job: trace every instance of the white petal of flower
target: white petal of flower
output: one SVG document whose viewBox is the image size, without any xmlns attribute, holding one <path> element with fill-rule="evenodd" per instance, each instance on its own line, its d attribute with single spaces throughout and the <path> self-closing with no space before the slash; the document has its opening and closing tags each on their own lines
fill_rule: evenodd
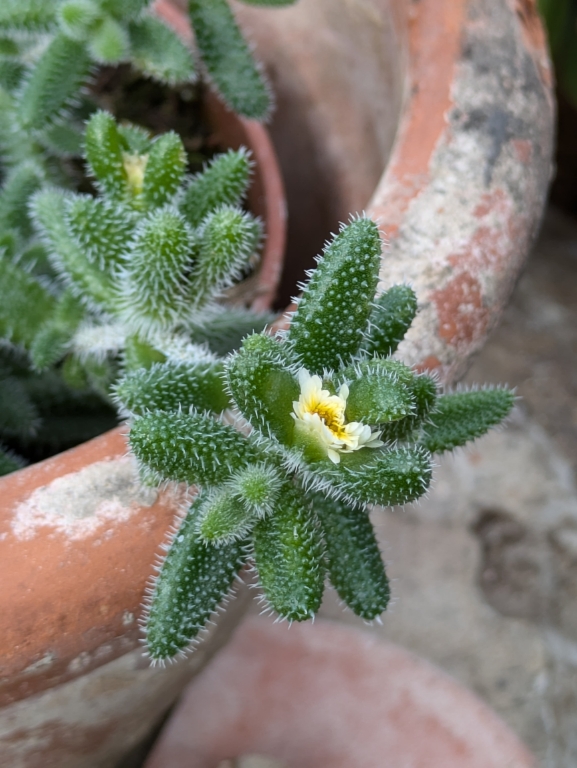
<svg viewBox="0 0 577 768">
<path fill-rule="evenodd" d="M 346 384 L 341 385 L 338 395 L 333 395 L 327 390 L 322 388 L 322 379 L 317 375 L 311 376 L 307 370 L 302 367 L 298 375 L 301 393 L 298 401 L 293 401 L 293 418 L 325 449 L 328 458 L 335 463 L 340 463 L 339 453 L 355 451 L 363 447 L 378 447 L 383 445 L 378 432 L 372 432 L 370 426 L 357 422 L 345 423 L 346 401 L 350 391 Z"/>
</svg>

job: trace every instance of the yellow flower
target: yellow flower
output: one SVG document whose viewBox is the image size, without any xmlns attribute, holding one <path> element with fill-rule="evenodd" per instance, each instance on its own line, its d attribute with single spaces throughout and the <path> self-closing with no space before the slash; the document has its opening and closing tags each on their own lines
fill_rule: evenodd
<svg viewBox="0 0 577 768">
<path fill-rule="evenodd" d="M 301 389 L 299 400 L 293 402 L 293 416 L 297 431 L 314 440 L 333 463 L 340 463 L 340 453 L 348 453 L 365 447 L 374 448 L 382 446 L 383 442 L 379 438 L 381 433 L 372 431 L 370 426 L 357 422 L 345 422 L 346 401 L 349 393 L 348 385 L 344 384 L 336 395 L 331 395 L 329 391 L 322 388 L 322 379 L 317 375 L 311 376 L 307 370 L 303 368 L 299 371 L 299 381 Z"/>
<path fill-rule="evenodd" d="M 148 155 L 129 154 L 125 152 L 123 155 L 123 163 L 127 176 L 128 185 L 133 195 L 137 196 L 142 193 L 145 172 L 148 159 Z"/>
</svg>

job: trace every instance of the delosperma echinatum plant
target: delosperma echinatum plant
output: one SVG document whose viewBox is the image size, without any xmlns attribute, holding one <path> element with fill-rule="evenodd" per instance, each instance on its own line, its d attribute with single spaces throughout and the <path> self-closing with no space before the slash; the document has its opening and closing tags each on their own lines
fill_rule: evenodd
<svg viewBox="0 0 577 768">
<path fill-rule="evenodd" d="M 43 243 L 29 239 L 29 250 L 16 255 L 0 245 L 0 342 L 13 352 L 0 367 L 0 435 L 6 441 L 33 438 L 42 419 L 26 392 L 33 387 L 37 401 L 44 381 L 51 393 L 55 387 L 54 366 L 62 379 L 58 397 L 71 399 L 71 412 L 82 396 L 91 409 L 95 391 L 106 401 L 119 369 L 132 370 L 163 360 L 212 361 L 236 347 L 247 332 L 263 328 L 270 317 L 241 308 L 226 308 L 215 300 L 254 264 L 262 233 L 260 221 L 240 207 L 250 181 L 251 160 L 243 149 L 216 156 L 202 172 L 192 176 L 186 173 L 186 157 L 181 139 L 173 131 L 153 138 L 135 125 L 117 125 L 112 115 L 99 110 L 87 123 L 84 139 L 85 162 L 99 194 L 93 196 L 46 185 L 32 195 L 30 221 Z M 28 227 L 27 211 L 17 217 L 18 208 L 1 207 L 6 198 L 0 197 L 0 222 L 3 211 L 21 231 Z M 19 467 L 19 459 L 1 448 L 0 475 Z M 23 392 L 21 397 L 5 398 L 1 396 L 7 388 Z M 70 423 L 69 436 L 80 434 Z M 71 445 L 65 434 L 61 435 L 66 447 Z M 105 413 L 104 426 L 112 426 Z"/>
<path fill-rule="evenodd" d="M 117 397 L 133 415 L 129 443 L 145 473 L 151 477 L 197 486 L 198 494 L 176 531 L 152 589 L 145 623 L 147 648 L 153 660 L 170 658 L 187 648 L 231 590 L 244 565 L 252 565 L 264 604 L 281 618 L 299 622 L 315 616 L 320 604 L 327 577 L 345 604 L 365 620 L 374 620 L 388 607 L 389 585 L 369 515 L 370 505 L 401 505 L 423 496 L 431 481 L 433 454 L 451 450 L 485 433 L 509 413 L 515 396 L 504 387 L 441 394 L 433 376 L 416 373 L 392 356 L 418 310 L 415 294 L 408 286 L 395 285 L 375 299 L 382 244 L 376 224 L 361 217 L 344 226 L 328 245 L 305 286 L 288 331 L 275 337 L 262 333 L 249 335 L 225 363 L 205 361 L 185 366 L 167 362 L 127 376 L 118 386 Z"/>
<path fill-rule="evenodd" d="M 231 151 L 217 157 L 200 174 L 190 177 L 185 173 L 186 157 L 181 139 L 173 131 L 151 139 L 141 128 L 118 126 L 110 114 L 100 111 L 90 118 L 85 133 L 85 160 L 99 192 L 95 197 L 46 187 L 32 198 L 32 217 L 49 253 L 51 264 L 64 290 L 30 343 L 30 355 L 35 368 L 42 369 L 70 353 L 81 363 L 120 360 L 126 369 L 150 366 L 153 362 L 169 359 L 216 360 L 206 343 L 218 353 L 229 338 L 263 326 L 266 321 L 245 310 L 227 310 L 213 301 L 244 272 L 259 246 L 262 231 L 259 220 L 239 207 L 250 179 L 250 160 L 245 150 Z"/>
</svg>

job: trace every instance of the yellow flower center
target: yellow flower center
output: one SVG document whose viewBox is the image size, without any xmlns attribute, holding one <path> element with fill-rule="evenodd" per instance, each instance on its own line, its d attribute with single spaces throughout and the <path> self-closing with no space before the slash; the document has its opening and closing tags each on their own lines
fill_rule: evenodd
<svg viewBox="0 0 577 768">
<path fill-rule="evenodd" d="M 123 163 L 127 176 L 128 185 L 133 195 L 137 196 L 142 193 L 145 171 L 148 159 L 148 155 L 143 155 L 123 153 Z"/>
<path fill-rule="evenodd" d="M 377 448 L 383 444 L 379 439 L 379 433 L 371 430 L 370 426 L 357 422 L 346 423 L 345 418 L 346 403 L 349 392 L 347 385 L 341 386 L 338 394 L 332 395 L 329 391 L 322 388 L 322 379 L 318 376 L 312 376 L 303 368 L 299 373 L 301 392 L 299 400 L 293 402 L 293 407 L 297 439 L 312 440 L 330 460 L 336 463 L 340 462 L 339 453 L 355 451 L 363 447 Z"/>
</svg>

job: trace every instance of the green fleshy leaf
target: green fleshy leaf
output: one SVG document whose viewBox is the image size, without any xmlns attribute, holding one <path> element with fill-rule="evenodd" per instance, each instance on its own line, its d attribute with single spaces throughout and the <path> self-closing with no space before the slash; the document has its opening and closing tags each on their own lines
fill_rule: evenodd
<svg viewBox="0 0 577 768">
<path fill-rule="evenodd" d="M 401 420 L 382 425 L 382 431 L 381 438 L 385 441 L 395 441 L 410 440 L 425 418 L 434 408 L 437 398 L 437 386 L 435 380 L 424 374 L 420 375 L 413 375 L 412 380 L 408 385 L 414 400 L 415 408 L 414 413 Z"/>
<path fill-rule="evenodd" d="M 80 157 L 83 149 L 83 134 L 79 127 L 72 123 L 49 125 L 38 137 L 39 142 L 51 153 L 62 158 Z"/>
<path fill-rule="evenodd" d="M 169 132 L 160 136 L 151 143 L 144 175 L 142 194 L 145 205 L 149 208 L 157 208 L 170 201 L 179 188 L 183 180 L 186 158 L 184 147 L 180 138 L 175 132 Z"/>
<path fill-rule="evenodd" d="M 195 77 L 194 61 L 190 51 L 178 36 L 160 20 L 150 15 L 145 15 L 129 24 L 128 31 L 131 47 L 131 60 L 135 67 L 156 80 L 172 86 L 181 83 L 194 81 Z"/>
<path fill-rule="evenodd" d="M 180 209 L 192 227 L 198 227 L 206 216 L 217 208 L 224 205 L 239 206 L 246 192 L 250 181 L 251 165 L 250 156 L 246 149 L 241 149 L 236 151 L 230 150 L 212 160 L 202 172 L 192 177 L 186 189 L 180 204 Z"/>
<path fill-rule="evenodd" d="M 152 136 L 148 130 L 141 126 L 128 122 L 124 122 L 117 126 L 118 133 L 121 138 L 121 143 L 124 144 L 128 152 L 138 155 L 146 155 L 150 150 Z"/>
<path fill-rule="evenodd" d="M 13 229 L 17 231 L 24 237 L 28 237 L 31 233 L 31 223 L 28 211 L 28 204 L 31 196 L 39 187 L 43 179 L 42 169 L 35 162 L 28 162 L 17 165 L 6 177 L 3 181 L 0 197 L 0 230 Z"/>
<path fill-rule="evenodd" d="M 251 465 L 232 476 L 228 482 L 229 486 L 247 509 L 257 518 L 262 518 L 273 512 L 281 490 L 282 482 L 278 469 L 266 463 Z"/>
<path fill-rule="evenodd" d="M 316 492 L 313 498 L 313 506 L 320 520 L 324 536 L 329 575 L 331 582 L 341 598 L 354 613 L 366 620 L 373 620 L 386 610 L 390 597 L 390 588 L 371 521 L 367 510 L 354 508 L 340 501 L 330 499 Z"/>
<path fill-rule="evenodd" d="M 135 371 L 125 376 L 116 386 L 116 397 L 125 409 L 137 415 L 142 415 L 147 411 L 159 410 L 166 411 L 188 410 L 191 406 L 201 411 L 208 410 L 218 414 L 230 406 L 230 402 L 224 390 L 223 374 L 224 366 L 223 362 L 180 363 L 167 362 L 153 364 L 149 369 Z"/>
<path fill-rule="evenodd" d="M 251 215 L 231 206 L 223 206 L 205 218 L 201 231 L 198 256 L 192 272 L 189 298 L 196 310 L 219 294 L 242 276 L 242 271 L 257 248 L 262 232 L 260 222 Z"/>
<path fill-rule="evenodd" d="M 195 413 L 182 414 L 170 412 L 154 412 L 137 419 L 132 426 L 129 438 L 130 445 L 137 458 L 152 470 L 167 479 L 199 485 L 216 485 L 229 478 L 231 474 L 246 466 L 259 455 L 246 438 L 233 428 L 210 417 Z"/>
<path fill-rule="evenodd" d="M 408 285 L 395 285 L 380 296 L 375 302 L 369 318 L 369 328 L 361 346 L 370 356 L 377 355 L 385 357 L 393 354 L 404 337 L 417 313 L 417 299 L 413 290 Z"/>
<path fill-rule="evenodd" d="M 402 505 L 415 500 L 424 494 L 429 486 L 432 474 L 431 459 L 429 452 L 421 446 L 405 447 L 393 450 L 367 448 L 350 454 L 341 454 L 340 464 L 328 467 L 328 463 L 315 466 L 314 475 L 329 481 L 337 493 L 345 496 L 351 503 L 372 504 L 387 506 Z"/>
<path fill-rule="evenodd" d="M 58 6 L 58 21 L 62 32 L 72 39 L 84 42 L 101 14 L 98 4 L 90 0 L 66 0 Z"/>
<path fill-rule="evenodd" d="M 165 207 L 150 214 L 142 223 L 136 235 L 130 260 L 122 287 L 123 294 L 122 303 L 126 320 L 137 330 L 170 329 L 189 312 L 187 293 L 189 289 L 187 276 L 193 259 L 194 240 L 191 229 L 175 208 Z"/>
<path fill-rule="evenodd" d="M 139 17 L 151 4 L 152 0 L 122 0 L 122 3 L 117 0 L 98 0 L 101 8 L 112 16 L 122 20 L 129 20 Z"/>
<path fill-rule="evenodd" d="M 368 218 L 358 218 L 342 228 L 339 234 L 328 244 L 301 297 L 287 337 L 302 361 L 303 366 L 312 374 L 322 375 L 325 369 L 338 369 L 342 364 L 347 365 L 359 348 L 366 328 L 377 283 L 381 249 L 380 235 L 376 224 Z"/>
<path fill-rule="evenodd" d="M 8 92 L 13 92 L 18 89 L 22 82 L 27 69 L 20 61 L 9 59 L 0 58 L 0 87 L 5 88 Z M 0 41 L 0 57 L 2 47 L 1 42 L 11 42 L 9 41 Z"/>
<path fill-rule="evenodd" d="M 88 42 L 88 49 L 93 59 L 99 63 L 105 65 L 111 65 L 119 63 L 127 58 L 130 48 L 130 42 L 128 34 L 124 27 L 114 19 L 110 17 L 104 17 L 96 27 L 91 32 Z"/>
<path fill-rule="evenodd" d="M 500 423 L 510 412 L 513 406 L 515 397 L 513 391 L 503 388 L 492 388 L 475 391 L 461 392 L 439 396 L 435 409 L 430 415 L 430 423 L 425 424 L 421 442 L 432 454 L 451 450 L 485 434 L 490 428 Z"/>
<path fill-rule="evenodd" d="M 289 361 L 283 348 L 275 339 L 264 334 L 256 334 L 245 339 L 240 350 L 228 362 L 226 372 L 228 387 L 240 411 L 253 427 L 268 437 L 275 437 L 281 442 L 288 445 L 293 443 L 294 420 L 291 416 L 293 401 L 298 400 L 300 393 L 299 384 L 287 368 Z"/>
<path fill-rule="evenodd" d="M 36 64 L 20 96 L 18 111 L 21 124 L 29 129 L 44 129 L 47 123 L 62 119 L 65 111 L 78 96 L 88 77 L 91 65 L 86 48 L 81 42 L 75 41 L 59 32 L 52 40 Z"/>
<path fill-rule="evenodd" d="M 28 348 L 42 324 L 51 311 L 54 305 L 54 299 L 36 279 L 17 265 L 12 263 L 5 257 L 0 256 L 0 336 L 15 344 L 20 344 Z"/>
<path fill-rule="evenodd" d="M 129 193 L 129 182 L 127 170 L 124 161 L 124 145 L 113 117 L 108 112 L 98 111 L 90 119 L 87 124 L 85 134 L 85 155 L 91 173 L 94 177 L 100 190 L 114 200 L 121 201 L 126 200 Z"/>
<path fill-rule="evenodd" d="M 157 363 L 164 363 L 166 360 L 166 356 L 146 341 L 137 335 L 133 334 L 127 337 L 124 352 L 124 365 L 126 370 L 130 372 L 143 368 L 147 369 Z"/>
<path fill-rule="evenodd" d="M 51 262 L 58 273 L 66 278 L 75 295 L 96 310 L 113 308 L 114 285 L 105 273 L 89 261 L 86 255 L 70 235 L 65 221 L 67 202 L 71 196 L 55 188 L 42 190 L 34 195 L 31 204 L 33 218 L 48 250 Z"/>
<path fill-rule="evenodd" d="M 73 236 L 88 261 L 99 269 L 112 277 L 121 266 L 125 266 L 127 261 L 127 251 L 135 232 L 136 218 L 133 211 L 118 203 L 113 203 L 105 199 L 99 199 L 86 195 L 73 195 L 67 200 L 65 218 L 69 233 Z"/>
<path fill-rule="evenodd" d="M 40 371 L 48 368 L 56 364 L 66 353 L 73 334 L 67 329 L 51 323 L 47 323 L 37 333 L 31 346 L 30 352 L 32 364 L 34 369 Z"/>
<path fill-rule="evenodd" d="M 325 569 L 322 540 L 317 519 L 306 497 L 293 485 L 288 483 L 282 487 L 274 513 L 259 521 L 253 531 L 255 564 L 264 595 L 270 607 L 282 617 L 292 621 L 301 621 L 313 618 L 320 606 L 324 585 Z"/>
<path fill-rule="evenodd" d="M 198 519 L 198 531 L 202 538 L 209 543 L 224 543 L 237 539 L 245 538 L 254 527 L 257 521 L 273 513 L 276 507 L 282 487 L 282 479 L 277 469 L 269 464 L 262 463 L 249 466 L 232 475 L 226 483 L 218 489 L 211 491 Z"/>
<path fill-rule="evenodd" d="M 213 0 L 209 3 L 204 0 L 189 0 L 189 11 L 197 45 L 204 63 L 212 81 L 224 99 L 234 111 L 248 118 L 263 119 L 270 110 L 269 88 L 259 71 L 226 0 Z"/>
<path fill-rule="evenodd" d="M 245 545 L 238 541 L 218 547 L 202 541 L 196 530 L 196 517 L 204 500 L 204 495 L 196 500 L 174 538 L 156 582 L 146 622 L 146 643 L 152 659 L 164 659 L 172 657 L 185 648 L 206 624 L 217 607 L 230 592 L 235 578 L 246 561 Z"/>
<path fill-rule="evenodd" d="M 3 0 L 0 4 L 0 29 L 11 31 L 36 32 L 46 31 L 52 27 L 55 22 L 55 15 L 57 3 L 44 0 Z"/>
<path fill-rule="evenodd" d="M 362 373 L 364 374 L 350 382 L 346 410 L 346 421 L 357 421 L 367 424 L 378 424 L 395 421 L 413 414 L 415 409 L 415 402 L 411 391 L 405 383 L 386 373 Z"/>
<path fill-rule="evenodd" d="M 225 487 L 212 492 L 208 494 L 198 519 L 198 534 L 202 540 L 208 544 L 222 545 L 237 540 L 245 538 L 258 519 L 239 499 L 231 488 Z"/>
<path fill-rule="evenodd" d="M 31 346 L 30 353 L 33 366 L 36 370 L 43 370 L 53 365 L 61 359 L 68 349 L 75 331 L 85 315 L 85 309 L 71 290 L 67 290 L 60 297 L 51 315 L 37 333 Z"/>
</svg>

